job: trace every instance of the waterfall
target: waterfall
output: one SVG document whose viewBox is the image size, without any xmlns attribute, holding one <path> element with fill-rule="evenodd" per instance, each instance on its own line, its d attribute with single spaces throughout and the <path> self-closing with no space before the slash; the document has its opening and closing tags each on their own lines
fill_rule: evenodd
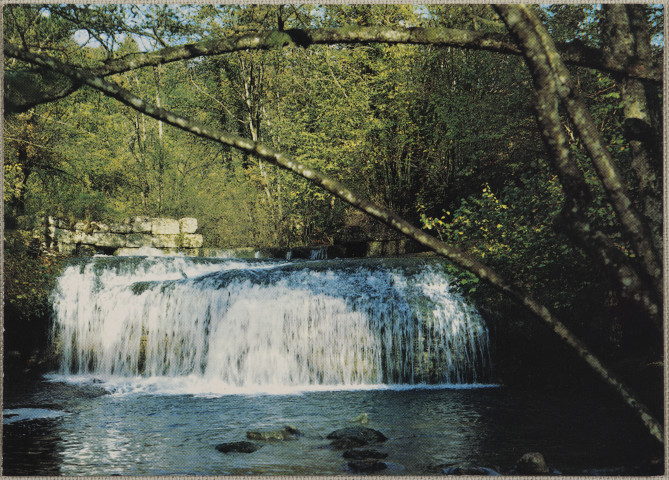
<svg viewBox="0 0 669 480">
<path fill-rule="evenodd" d="M 192 378 L 230 388 L 393 385 L 402 384 L 475 384 L 489 382 L 488 330 L 476 309 L 455 292 L 440 263 L 417 259 L 389 260 L 285 261 L 173 257 L 99 257 L 68 266 L 61 275 L 52 296 L 54 311 L 54 341 L 61 358 L 60 373 L 65 375 L 82 374 L 102 376 Z"/>
<path fill-rule="evenodd" d="M 324 260 L 328 258 L 328 248 L 326 247 L 321 247 L 317 248 L 311 249 L 310 254 L 310 259 L 313 260 Z"/>
</svg>

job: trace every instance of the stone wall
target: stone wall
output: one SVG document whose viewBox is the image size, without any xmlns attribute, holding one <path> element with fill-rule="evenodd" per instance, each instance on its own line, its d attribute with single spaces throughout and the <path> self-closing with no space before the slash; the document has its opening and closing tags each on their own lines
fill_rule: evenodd
<svg viewBox="0 0 669 480">
<path fill-rule="evenodd" d="M 87 222 L 77 222 L 73 225 L 65 220 L 47 217 L 46 221 L 33 228 L 33 236 L 44 242 L 46 246 L 65 254 L 91 255 L 98 253 L 121 255 L 140 254 L 148 248 L 155 248 L 167 253 L 175 253 L 182 252 L 188 255 L 198 255 L 203 243 L 203 236 L 197 233 L 197 219 L 193 218 L 172 219 L 168 218 L 134 217 L 115 223 Z"/>
<path fill-rule="evenodd" d="M 18 217 L 16 228 L 29 232 L 43 247 L 55 250 L 67 255 L 92 255 L 96 254 L 119 255 L 148 255 L 155 253 L 147 249 L 158 249 L 164 254 L 184 254 L 192 256 L 248 258 L 308 259 L 314 260 L 340 258 L 394 256 L 424 252 L 425 248 L 413 241 L 404 239 L 373 240 L 366 238 L 357 231 L 335 237 L 334 245 L 290 248 L 261 248 L 251 247 L 226 249 L 214 248 L 204 248 L 202 235 L 197 233 L 198 223 L 196 218 L 171 219 L 166 218 L 136 217 L 113 223 L 70 221 L 49 217 L 25 217 Z"/>
</svg>

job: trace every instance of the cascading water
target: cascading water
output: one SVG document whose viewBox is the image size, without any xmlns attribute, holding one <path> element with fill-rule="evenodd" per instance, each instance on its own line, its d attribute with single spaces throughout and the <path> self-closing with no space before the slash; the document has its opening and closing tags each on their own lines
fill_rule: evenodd
<svg viewBox="0 0 669 480">
<path fill-rule="evenodd" d="M 310 251 L 310 259 L 313 260 L 324 260 L 328 258 L 328 248 L 326 247 L 321 247 L 319 248 L 315 248 Z"/>
<path fill-rule="evenodd" d="M 454 292 L 440 264 L 423 260 L 353 260 L 289 262 L 178 257 L 93 258 L 65 269 L 54 292 L 54 339 L 61 356 L 60 374 L 142 379 L 188 379 L 201 385 L 200 390 L 222 393 L 249 390 L 277 391 L 281 389 L 356 388 L 409 384 L 481 384 L 489 381 L 488 332 L 478 312 Z"/>
</svg>

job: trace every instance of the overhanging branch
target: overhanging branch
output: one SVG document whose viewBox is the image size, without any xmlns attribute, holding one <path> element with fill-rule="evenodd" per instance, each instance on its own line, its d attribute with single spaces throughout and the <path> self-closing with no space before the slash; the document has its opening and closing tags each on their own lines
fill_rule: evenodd
<svg viewBox="0 0 669 480">
<path fill-rule="evenodd" d="M 314 45 L 384 43 L 388 44 L 405 44 L 445 46 L 477 50 L 485 50 L 505 54 L 522 55 L 522 51 L 515 43 L 512 37 L 504 34 L 435 27 L 421 28 L 381 27 L 367 27 L 349 26 L 342 28 L 327 28 L 306 30 L 270 31 L 257 32 L 217 39 L 206 40 L 181 46 L 170 47 L 149 53 L 133 55 L 124 59 L 111 60 L 104 66 L 91 70 L 96 74 L 108 75 L 146 66 L 203 56 L 209 56 L 243 50 L 264 49 L 290 45 L 306 46 Z M 658 83 L 662 82 L 662 68 L 654 65 L 641 65 L 630 68 L 615 61 L 602 53 L 600 49 L 588 46 L 581 42 L 556 44 L 566 63 L 611 72 Z"/>
<path fill-rule="evenodd" d="M 10 56 L 48 68 L 94 88 L 136 110 L 189 133 L 227 145 L 253 155 L 275 165 L 301 176 L 362 211 L 436 252 L 490 284 L 530 310 L 564 341 L 603 379 L 616 390 L 623 399 L 639 416 L 653 437 L 662 443 L 664 439 L 663 427 L 637 399 L 617 380 L 573 333 L 543 305 L 507 281 L 493 270 L 460 250 L 448 245 L 418 229 L 386 207 L 378 205 L 359 195 L 341 183 L 296 161 L 289 156 L 258 143 L 199 123 L 150 104 L 117 85 L 101 78 L 65 65 L 54 59 L 34 54 L 5 43 L 5 52 Z"/>
<path fill-rule="evenodd" d="M 263 31 L 205 40 L 184 45 L 163 48 L 154 52 L 134 54 L 107 61 L 104 65 L 90 69 L 91 73 L 98 76 L 106 76 L 140 68 L 200 57 L 217 55 L 246 50 L 267 49 L 295 45 L 305 47 L 310 45 L 363 44 L 375 43 L 428 45 L 490 51 L 505 54 L 522 55 L 522 51 L 510 36 L 504 34 L 434 27 L 425 28 L 371 27 L 348 26 L 341 28 L 328 28 L 305 30 Z M 609 72 L 660 84 L 662 80 L 662 68 L 655 65 L 622 65 L 598 49 L 578 42 L 556 44 L 565 63 Z M 18 100 L 12 100 L 12 111 L 24 111 L 36 103 L 25 104 Z M 44 103 L 57 99 L 46 94 L 39 97 L 39 102 Z"/>
</svg>

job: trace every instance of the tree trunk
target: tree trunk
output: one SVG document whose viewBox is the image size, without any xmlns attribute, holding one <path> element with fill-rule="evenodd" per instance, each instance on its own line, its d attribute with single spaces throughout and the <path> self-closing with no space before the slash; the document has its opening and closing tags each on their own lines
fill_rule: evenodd
<svg viewBox="0 0 669 480">
<path fill-rule="evenodd" d="M 624 133 L 630 147 L 632 159 L 631 166 L 634 173 L 636 182 L 634 190 L 639 201 L 636 206 L 642 213 L 651 230 L 654 245 L 657 251 L 662 251 L 662 224 L 663 220 L 662 199 L 662 150 L 661 137 L 655 133 L 662 130 L 653 124 L 657 121 L 651 115 L 651 107 L 649 103 L 660 103 L 657 88 L 634 78 L 616 75 L 619 85 L 625 118 L 624 125 Z M 650 36 L 647 21 L 646 5 L 607 4 L 603 6 L 602 32 L 605 41 L 603 51 L 611 63 L 615 62 L 625 68 L 635 69 L 642 68 L 651 61 Z"/>
<path fill-rule="evenodd" d="M 158 146 L 157 150 L 158 170 L 158 213 L 162 213 L 163 209 L 164 191 L 164 169 L 165 165 L 164 158 L 163 127 L 163 122 L 159 120 L 158 123 Z M 153 70 L 156 87 L 156 104 L 158 108 L 161 108 L 160 86 L 160 66 L 156 66 Z"/>
<path fill-rule="evenodd" d="M 542 127 L 542 132 L 553 156 L 554 165 L 562 172 L 561 180 L 572 194 L 571 213 L 577 214 L 576 220 L 582 224 L 583 217 L 578 210 L 585 211 L 586 193 L 577 168 L 564 144 L 564 132 L 556 121 L 558 97 L 564 102 L 567 112 L 587 150 L 599 175 L 600 180 L 619 219 L 627 238 L 629 238 L 639 258 L 638 262 L 626 260 L 625 275 L 616 275 L 621 282 L 621 289 L 630 292 L 632 298 L 644 299 L 640 302 L 650 313 L 655 312 L 650 318 L 658 330 L 663 331 L 658 302 L 650 299 L 662 299 L 661 282 L 661 265 L 645 223 L 634 207 L 621 176 L 596 127 L 589 112 L 577 93 L 570 76 L 545 28 L 531 9 L 523 5 L 496 5 L 496 9 L 523 49 L 540 99 L 537 105 L 537 114 Z M 639 288 L 629 291 L 637 279 L 626 276 L 629 271 L 636 272 Z M 644 295 L 642 291 L 650 291 L 653 295 Z M 623 256 L 616 256 L 622 262 Z M 586 224 L 590 232 L 594 230 Z M 558 137 L 562 145 L 558 145 Z"/>
</svg>

